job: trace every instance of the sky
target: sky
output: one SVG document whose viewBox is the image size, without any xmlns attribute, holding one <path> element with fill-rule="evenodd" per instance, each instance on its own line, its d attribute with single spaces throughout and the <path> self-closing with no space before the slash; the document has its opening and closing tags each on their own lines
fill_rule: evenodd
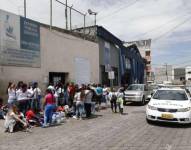
<svg viewBox="0 0 191 150">
<path fill-rule="evenodd" d="M 132 41 L 148 39 L 152 39 L 151 47 L 152 59 L 152 68 L 161 67 L 166 63 L 175 67 L 183 67 L 191 65 L 191 0 L 68 0 L 69 6 L 73 5 L 74 8 L 84 13 L 89 9 L 98 13 L 97 18 L 97 24 L 104 27 L 115 35 L 119 38 L 124 41 Z M 44 23 L 49 24 L 49 16 L 50 0 L 27 0 L 27 17 Z M 23 0 L 0 0 L 0 9 L 15 13 L 22 16 L 24 11 L 23 6 Z M 65 7 L 53 0 L 53 25 L 63 28 L 65 27 L 65 18 L 64 9 Z M 83 17 L 76 13 L 72 12 L 72 27 L 81 27 L 83 24 Z M 94 17 L 87 14 L 86 21 L 86 25 L 94 25 Z M 65 3 L 65 0 L 59 0 L 61 1 Z"/>
</svg>

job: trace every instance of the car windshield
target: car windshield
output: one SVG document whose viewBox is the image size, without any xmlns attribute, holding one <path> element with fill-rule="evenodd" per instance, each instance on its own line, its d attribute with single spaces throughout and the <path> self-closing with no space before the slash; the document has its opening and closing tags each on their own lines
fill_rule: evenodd
<svg viewBox="0 0 191 150">
<path fill-rule="evenodd" d="M 142 91 L 144 90 L 143 85 L 131 85 L 126 89 L 129 90 Z"/>
<path fill-rule="evenodd" d="M 162 100 L 188 100 L 188 98 L 185 92 L 186 91 L 176 90 L 159 90 L 154 94 L 153 99 Z"/>
</svg>

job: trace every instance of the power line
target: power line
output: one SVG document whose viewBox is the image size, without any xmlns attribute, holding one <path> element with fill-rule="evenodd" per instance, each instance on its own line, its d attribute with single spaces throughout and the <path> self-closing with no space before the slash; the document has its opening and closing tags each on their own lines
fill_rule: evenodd
<svg viewBox="0 0 191 150">
<path fill-rule="evenodd" d="M 135 1 L 130 4 L 124 6 L 124 5 L 121 7 L 117 9 L 112 12 L 110 12 L 110 14 L 104 16 L 99 18 L 98 20 L 97 18 L 98 21 L 103 20 L 116 14 L 117 13 L 118 13 L 124 9 L 128 8 L 133 5 L 140 1 L 141 0 L 137 0 Z"/>
<path fill-rule="evenodd" d="M 133 38 L 136 38 L 141 36 L 142 38 L 145 34 L 146 35 L 149 33 L 155 32 L 154 31 L 159 29 L 163 27 L 164 26 L 165 26 L 170 23 L 175 21 L 177 18 L 187 16 L 189 15 L 187 14 L 182 15 L 184 16 L 180 15 L 179 15 L 170 20 L 159 26 L 155 28 L 153 28 L 150 30 L 146 32 L 139 35 L 134 36 Z"/>
<path fill-rule="evenodd" d="M 189 21 L 191 21 L 188 19 L 191 19 L 191 17 L 189 17 L 182 22 L 178 24 L 171 29 L 157 37 L 158 38 L 153 39 L 154 43 L 155 42 L 165 36 L 169 33 L 176 29 L 182 25 L 183 25 Z"/>
</svg>

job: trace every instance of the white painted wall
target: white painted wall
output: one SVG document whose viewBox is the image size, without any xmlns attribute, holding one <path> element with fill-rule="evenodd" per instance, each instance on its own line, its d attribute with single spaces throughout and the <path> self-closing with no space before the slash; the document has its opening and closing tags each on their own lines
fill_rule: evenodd
<svg viewBox="0 0 191 150">
<path fill-rule="evenodd" d="M 90 62 L 90 82 L 99 83 L 99 53 L 98 44 L 93 42 L 88 41 L 80 38 L 75 37 L 71 35 L 52 30 L 50 30 L 42 26 L 40 30 L 41 34 L 41 68 L 18 67 L 14 66 L 0 66 L 0 96 L 5 94 L 5 90 L 9 81 L 17 82 L 20 81 L 28 82 L 35 81 L 39 81 L 40 87 L 44 89 L 46 85 L 44 82 L 45 79 L 48 78 L 49 72 L 65 72 L 69 73 L 69 80 L 75 81 L 75 58 L 80 57 L 86 59 Z"/>
</svg>

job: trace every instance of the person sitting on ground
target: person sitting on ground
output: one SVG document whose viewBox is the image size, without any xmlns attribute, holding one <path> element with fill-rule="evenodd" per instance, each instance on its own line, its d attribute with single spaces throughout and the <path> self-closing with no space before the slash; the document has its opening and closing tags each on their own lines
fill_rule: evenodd
<svg viewBox="0 0 191 150">
<path fill-rule="evenodd" d="M 31 109 L 29 109 L 26 113 L 26 119 L 29 125 L 34 126 L 42 126 L 43 124 L 43 120 L 41 120 L 41 118 L 35 114 L 33 110 Z"/>
<path fill-rule="evenodd" d="M 5 128 L 5 132 L 10 132 L 11 134 L 14 130 L 16 125 L 19 124 L 19 126 L 22 125 L 23 129 L 26 129 L 27 127 L 27 122 L 26 122 L 19 117 L 21 117 L 19 113 L 18 112 L 17 107 L 14 105 L 10 106 L 10 107 L 6 115 L 5 120 L 4 126 Z"/>
</svg>

